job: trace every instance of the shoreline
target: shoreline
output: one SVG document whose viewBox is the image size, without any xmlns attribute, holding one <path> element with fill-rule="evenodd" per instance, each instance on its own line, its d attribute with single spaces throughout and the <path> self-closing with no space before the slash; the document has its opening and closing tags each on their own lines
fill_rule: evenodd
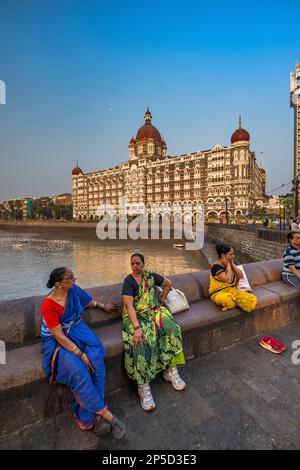
<svg viewBox="0 0 300 470">
<path fill-rule="evenodd" d="M 60 228 L 79 228 L 83 227 L 96 229 L 97 223 L 93 222 L 89 222 L 57 221 L 49 221 L 51 220 L 43 221 L 26 220 L 14 221 L 8 221 L 0 220 L 0 228 L 13 227 L 27 228 L 28 227 L 53 228 L 51 227 Z"/>
</svg>

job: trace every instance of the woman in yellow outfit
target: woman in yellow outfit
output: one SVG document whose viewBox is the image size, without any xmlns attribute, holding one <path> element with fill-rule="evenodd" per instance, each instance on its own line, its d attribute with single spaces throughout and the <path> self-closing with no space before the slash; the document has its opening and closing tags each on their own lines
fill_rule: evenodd
<svg viewBox="0 0 300 470">
<path fill-rule="evenodd" d="M 234 262 L 235 255 L 232 247 L 226 244 L 220 244 L 215 247 L 219 258 L 212 266 L 210 275 L 209 296 L 214 303 L 221 306 L 223 311 L 238 307 L 247 312 L 251 312 L 255 307 L 257 303 L 257 299 L 255 295 L 241 290 L 237 287 L 239 280 L 243 278 L 243 274 L 237 267 Z"/>
</svg>

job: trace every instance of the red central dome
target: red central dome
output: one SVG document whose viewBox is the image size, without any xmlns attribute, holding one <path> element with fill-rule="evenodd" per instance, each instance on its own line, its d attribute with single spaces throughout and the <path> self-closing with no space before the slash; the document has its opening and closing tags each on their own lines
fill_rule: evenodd
<svg viewBox="0 0 300 470">
<path fill-rule="evenodd" d="M 232 144 L 237 142 L 244 141 L 250 141 L 250 136 L 248 132 L 245 129 L 241 128 L 239 129 L 237 129 L 233 134 L 231 138 L 231 142 Z"/>
<path fill-rule="evenodd" d="M 141 141 L 147 139 L 153 139 L 161 142 L 162 141 L 161 136 L 158 130 L 153 126 L 151 122 L 152 116 L 148 108 L 147 110 L 144 119 L 145 119 L 145 123 L 138 131 L 136 137 L 136 141 Z"/>
<path fill-rule="evenodd" d="M 240 116 L 239 123 L 239 128 L 232 134 L 231 141 L 232 144 L 243 141 L 245 141 L 249 142 L 250 140 L 250 136 L 248 132 L 247 131 L 241 127 L 241 118 Z"/>
</svg>

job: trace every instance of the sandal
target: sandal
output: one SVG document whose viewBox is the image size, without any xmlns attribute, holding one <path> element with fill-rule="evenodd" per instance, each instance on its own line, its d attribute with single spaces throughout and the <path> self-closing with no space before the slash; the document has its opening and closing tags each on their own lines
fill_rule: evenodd
<svg viewBox="0 0 300 470">
<path fill-rule="evenodd" d="M 112 434 L 115 439 L 119 439 L 123 438 L 126 432 L 126 427 L 124 423 L 119 419 L 115 416 L 113 416 L 113 418 L 111 422 L 112 432 Z"/>
<path fill-rule="evenodd" d="M 97 435 L 103 435 L 107 434 L 111 431 L 112 427 L 110 423 L 106 421 L 100 416 L 98 416 L 97 419 L 96 423 L 94 427 L 94 430 Z"/>
<path fill-rule="evenodd" d="M 286 346 L 282 343 L 281 343 L 273 337 L 267 336 L 266 336 L 262 338 L 259 343 L 262 347 L 276 354 L 279 354 L 283 352 L 286 348 Z"/>
</svg>

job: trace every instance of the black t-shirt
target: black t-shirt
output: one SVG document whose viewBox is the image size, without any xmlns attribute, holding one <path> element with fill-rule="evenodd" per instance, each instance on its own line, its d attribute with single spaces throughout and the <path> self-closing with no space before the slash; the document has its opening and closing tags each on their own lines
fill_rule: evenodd
<svg viewBox="0 0 300 470">
<path fill-rule="evenodd" d="M 225 269 L 223 265 L 218 264 L 214 264 L 211 269 L 211 272 L 212 276 L 217 276 L 226 271 L 225 270 Z"/>
<path fill-rule="evenodd" d="M 134 297 L 136 297 L 138 293 L 139 285 L 132 275 L 130 274 L 124 279 L 122 291 L 122 295 L 126 295 Z M 164 280 L 164 277 L 157 273 L 153 272 L 151 272 L 152 276 L 154 277 L 155 285 L 160 286 L 161 286 Z"/>
</svg>

